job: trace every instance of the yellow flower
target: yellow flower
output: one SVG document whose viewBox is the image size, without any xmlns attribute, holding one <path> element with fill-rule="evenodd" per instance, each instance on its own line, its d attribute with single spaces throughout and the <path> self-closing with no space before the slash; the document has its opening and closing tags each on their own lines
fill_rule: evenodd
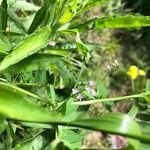
<svg viewBox="0 0 150 150">
<path fill-rule="evenodd" d="M 142 70 L 139 70 L 137 66 L 132 65 L 131 67 L 130 65 L 129 71 L 128 69 L 127 73 L 132 79 L 136 79 L 139 75 L 144 76 L 147 74 Z"/>
</svg>

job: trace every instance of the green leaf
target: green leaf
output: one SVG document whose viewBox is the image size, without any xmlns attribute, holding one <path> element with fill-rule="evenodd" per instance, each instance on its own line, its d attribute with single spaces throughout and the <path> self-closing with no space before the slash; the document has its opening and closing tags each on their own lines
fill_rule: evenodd
<svg viewBox="0 0 150 150">
<path fill-rule="evenodd" d="M 85 44 L 81 41 L 80 36 L 78 31 L 76 37 L 77 48 L 79 52 L 79 54 L 83 57 L 81 58 L 86 58 L 87 60 L 87 62 L 90 56 L 89 55 L 89 51 Z"/>
<path fill-rule="evenodd" d="M 8 52 L 12 47 L 8 40 L 7 40 L 5 36 L 1 35 L 0 36 L 0 53 L 7 54 Z"/>
<path fill-rule="evenodd" d="M 89 20 L 86 22 L 82 24 L 74 25 L 71 26 L 72 29 L 78 29 L 82 31 L 83 30 L 89 30 L 97 28 L 124 28 L 135 27 L 133 28 L 138 27 L 143 27 L 150 26 L 150 18 L 147 16 L 135 16 L 130 15 L 126 16 L 113 16 L 100 18 L 96 18 Z"/>
<path fill-rule="evenodd" d="M 53 85 L 50 84 L 50 94 L 53 101 L 54 103 L 56 99 L 56 97 L 55 91 Z"/>
<path fill-rule="evenodd" d="M 141 140 L 141 142 L 150 142 L 150 136 L 141 133 L 141 130 L 137 123 L 131 118 L 127 115 L 117 114 L 108 114 L 97 118 L 89 119 L 76 120 L 65 124 L 64 125 L 77 127 L 94 130 L 97 130 L 110 133 L 113 134 L 120 134 L 120 135 Z"/>
<path fill-rule="evenodd" d="M 77 49 L 77 45 L 78 46 L 76 42 L 67 42 L 69 41 L 62 43 L 57 43 L 58 47 L 58 54 L 59 52 L 59 48 L 61 52 L 61 49 L 65 51 L 70 51 L 71 48 L 72 50 Z M 88 50 L 89 48 L 89 52 L 90 51 L 94 49 L 101 49 L 99 50 L 107 49 L 107 47 L 104 47 L 104 46 L 93 43 L 90 43 L 84 42 L 87 48 Z"/>
<path fill-rule="evenodd" d="M 57 21 L 57 16 L 56 18 L 57 12 L 57 2 L 53 3 L 55 4 L 50 5 L 49 9 L 49 13 L 48 24 L 52 27 Z M 56 21 L 56 22 L 55 23 L 55 21 Z"/>
<path fill-rule="evenodd" d="M 23 121 L 38 122 L 55 122 L 55 124 L 58 120 L 61 121 L 61 116 L 58 114 L 54 112 L 52 112 L 45 108 L 39 106 L 35 103 L 24 93 L 20 92 L 17 88 L 15 89 L 11 87 L 6 84 L 0 84 L 0 92 L 1 90 L 0 99 L 0 114 L 5 117 L 10 119 Z"/>
<path fill-rule="evenodd" d="M 48 54 L 52 54 L 60 56 L 69 57 L 71 53 L 68 49 L 48 49 L 44 51 L 44 52 Z"/>
<path fill-rule="evenodd" d="M 37 123 L 33 122 L 35 123 L 29 122 L 20 122 L 20 124 L 27 127 L 40 128 L 49 129 L 53 129 L 53 126 L 49 124 L 41 123 Z"/>
<path fill-rule="evenodd" d="M 143 133 L 148 134 L 150 134 L 150 126 L 149 121 L 145 121 L 145 117 L 143 120 L 140 120 L 141 118 L 138 117 L 139 121 L 138 122 L 139 125 Z"/>
<path fill-rule="evenodd" d="M 46 12 L 45 7 L 44 9 L 43 7 L 39 9 L 35 15 L 34 20 L 33 18 L 32 24 L 31 24 L 29 29 L 28 30 L 28 34 L 34 33 L 32 32 L 43 22 L 43 18 L 44 18 Z"/>
<path fill-rule="evenodd" d="M 136 116 L 139 110 L 138 106 L 134 103 L 133 104 L 131 108 L 128 113 L 129 116 L 134 119 Z"/>
<path fill-rule="evenodd" d="M 0 82 L 0 85 L 3 86 L 7 86 L 8 88 L 12 88 L 13 90 L 19 92 L 17 93 L 21 93 L 36 99 L 40 100 L 42 99 L 38 96 L 30 92 L 20 88 L 11 84 L 6 83 L 2 82 Z"/>
<path fill-rule="evenodd" d="M 0 71 L 1 71 L 16 63 L 25 58 L 35 53 L 47 45 L 48 39 L 51 31 L 49 27 L 46 27 L 42 29 L 31 35 L 24 39 L 24 41 L 22 42 L 14 48 L 12 53 L 5 57 L 3 61 L 1 62 L 0 67 Z"/>
<path fill-rule="evenodd" d="M 47 81 L 46 72 L 45 70 L 37 70 L 35 73 L 35 81 L 36 83 L 40 83 L 42 85 L 47 85 Z"/>
<path fill-rule="evenodd" d="M 128 138 L 128 146 L 126 148 L 120 149 L 123 150 L 135 150 L 139 149 L 139 145 L 142 144 L 137 140 L 130 138 Z"/>
<path fill-rule="evenodd" d="M 46 150 L 71 150 L 65 142 L 66 141 L 64 141 L 57 139 L 55 140 L 48 145 L 45 149 Z"/>
<path fill-rule="evenodd" d="M 3 0 L 0 7 L 0 18 L 1 16 L 0 23 L 0 29 L 5 31 L 7 27 L 7 0 Z"/>
<path fill-rule="evenodd" d="M 28 30 L 28 34 L 34 33 L 33 32 L 37 27 L 41 25 L 42 22 L 46 20 L 47 16 L 49 13 L 48 14 L 49 10 L 49 6 L 54 2 L 49 0 L 48 1 L 44 1 L 43 6 L 37 11 L 33 20 Z"/>
<path fill-rule="evenodd" d="M 78 116 L 79 115 L 77 111 L 78 107 L 79 106 L 72 105 L 72 103 L 74 100 L 75 99 L 71 98 L 70 99 L 64 102 L 59 109 L 61 109 L 61 112 L 64 116 L 64 120 L 67 121 L 71 121 L 75 120 Z"/>
<path fill-rule="evenodd" d="M 69 7 L 67 8 L 66 8 L 64 13 L 59 20 L 59 23 L 62 25 L 66 23 L 72 18 L 73 14 Z"/>
<path fill-rule="evenodd" d="M 64 141 L 65 141 L 65 142 L 68 146 L 70 149 L 79 149 L 77 148 L 81 147 L 81 138 L 79 134 L 71 130 L 67 129 L 60 129 L 60 130 L 58 138 Z"/>
<path fill-rule="evenodd" d="M 68 68 L 66 64 L 61 58 L 61 57 L 49 54 L 35 54 L 25 59 L 14 65 L 13 65 L 2 71 L 3 73 L 7 73 L 16 74 L 21 73 L 34 71 L 40 69 L 49 69 L 55 72 L 56 68 L 63 80 L 64 86 L 70 91 L 73 87 L 75 83 L 76 80 L 73 72 Z"/>
<path fill-rule="evenodd" d="M 104 83 L 100 80 L 98 83 L 97 90 L 97 97 L 100 97 L 98 98 L 102 97 L 106 97 L 108 94 L 108 92 L 105 86 L 104 87 Z"/>
<path fill-rule="evenodd" d="M 5 120 L 3 116 L 0 116 L 0 135 L 5 129 Z"/>
<path fill-rule="evenodd" d="M 150 91 L 150 79 L 147 79 L 146 84 L 146 92 Z"/>
<path fill-rule="evenodd" d="M 44 141 L 45 139 L 40 135 L 38 136 L 34 139 L 32 140 L 19 145 L 19 143 L 16 149 L 17 150 L 34 150 L 32 149 L 37 150 L 43 149 L 41 148 L 45 145 Z"/>
<path fill-rule="evenodd" d="M 141 143 L 139 149 L 140 150 L 149 150 L 150 146 L 150 144 L 145 143 Z"/>
<path fill-rule="evenodd" d="M 44 123 L 48 123 L 61 125 L 78 127 L 83 128 L 102 131 L 107 132 L 114 134 L 118 134 L 129 137 L 139 139 L 142 141 L 146 142 L 150 142 L 150 136 L 142 135 L 141 136 L 141 131 L 139 127 L 136 122 L 133 121 L 130 117 L 126 115 L 116 114 L 111 114 L 99 117 L 100 118 L 91 119 L 87 119 L 77 120 L 70 122 L 61 120 L 64 119 L 57 113 L 46 110 L 48 109 L 43 108 L 32 102 L 31 102 L 29 97 L 28 97 L 23 93 L 21 93 L 16 90 L 15 90 L 9 86 L 5 85 L 0 85 L 0 92 L 1 90 L 0 101 L 1 105 L 0 106 L 0 114 L 5 117 L 10 119 L 24 121 L 37 122 Z"/>
<path fill-rule="evenodd" d="M 116 134 L 118 131 L 119 135 L 121 133 L 123 135 L 132 135 L 133 137 L 136 136 L 141 136 L 141 132 L 139 127 L 136 122 L 133 121 L 130 117 L 126 115 L 116 114 L 109 114 L 102 116 L 98 118 L 92 119 L 74 120 L 76 121 L 71 122 L 71 124 L 86 128 L 90 129 L 94 129 L 108 132 Z"/>
<path fill-rule="evenodd" d="M 53 14 L 52 13 L 53 19 L 53 23 L 51 24 L 55 27 L 54 28 L 56 27 L 54 25 L 59 21 L 63 23 L 63 20 L 66 20 L 67 23 L 67 19 L 70 19 L 71 15 L 71 11 L 68 5 L 71 3 L 67 0 L 60 0 L 62 1 L 58 0 L 58 1 L 57 0 L 53 6 L 52 4 L 53 9 L 52 7 L 51 11 Z M 67 14 L 68 13 L 70 14 Z"/>
<path fill-rule="evenodd" d="M 16 13 L 12 11 L 14 10 L 10 9 L 8 11 L 8 15 L 10 19 L 16 26 L 20 31 L 21 29 L 21 32 L 26 33 L 26 30 L 22 22 L 21 21 L 20 19 L 19 21 L 19 17 L 15 14 Z"/>
</svg>

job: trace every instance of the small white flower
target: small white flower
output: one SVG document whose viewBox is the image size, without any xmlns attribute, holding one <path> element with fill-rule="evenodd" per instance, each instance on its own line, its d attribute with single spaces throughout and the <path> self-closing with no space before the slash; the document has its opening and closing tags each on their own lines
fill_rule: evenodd
<svg viewBox="0 0 150 150">
<path fill-rule="evenodd" d="M 112 66 L 109 64 L 107 64 L 106 67 L 109 71 L 110 70 L 112 69 Z"/>
<path fill-rule="evenodd" d="M 91 93 L 95 98 L 96 96 L 97 95 L 95 90 L 93 89 L 92 88 L 92 93 Z"/>
<path fill-rule="evenodd" d="M 117 66 L 115 63 L 111 64 L 115 67 Z"/>
<path fill-rule="evenodd" d="M 91 95 L 95 97 L 97 95 L 95 89 L 94 91 L 93 87 L 89 87 L 85 88 L 87 92 L 91 94 Z"/>
<path fill-rule="evenodd" d="M 89 86 L 92 87 L 94 87 L 96 85 L 95 81 L 91 80 L 89 82 Z"/>
<path fill-rule="evenodd" d="M 112 65 L 115 67 L 117 67 L 119 65 L 118 60 L 115 60 Z"/>
<path fill-rule="evenodd" d="M 54 41 L 50 41 L 48 44 L 51 46 L 55 46 L 56 44 L 56 42 Z"/>
<path fill-rule="evenodd" d="M 72 94 L 75 94 L 79 92 L 79 90 L 77 89 L 72 89 Z"/>
<path fill-rule="evenodd" d="M 80 101 L 84 98 L 82 94 L 80 92 L 77 96 L 77 99 Z"/>
<path fill-rule="evenodd" d="M 118 67 L 119 64 L 117 58 L 114 62 Z"/>
</svg>

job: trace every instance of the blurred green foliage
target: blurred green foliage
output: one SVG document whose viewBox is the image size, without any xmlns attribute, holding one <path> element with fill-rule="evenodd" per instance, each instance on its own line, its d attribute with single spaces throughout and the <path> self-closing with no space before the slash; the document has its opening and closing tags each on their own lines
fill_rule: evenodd
<svg viewBox="0 0 150 150">
<path fill-rule="evenodd" d="M 146 27 L 150 26 L 150 18 L 146 6 L 148 1 L 130 1 L 127 3 L 120 0 L 45 0 L 41 1 L 29 0 L 0 0 L 0 99 L 0 149 L 9 150 L 19 150 L 36 149 L 34 150 L 84 149 L 83 142 L 87 134 L 93 130 L 99 131 L 103 133 L 115 134 L 123 136 L 127 139 L 125 144 L 121 148 L 129 150 L 133 149 L 137 149 L 148 146 L 150 142 L 149 129 L 149 97 L 150 93 L 149 82 L 145 76 L 134 78 L 134 79 L 127 75 L 128 66 L 135 65 L 141 69 L 148 72 L 148 59 L 147 55 L 149 34 Z M 102 140 L 105 144 L 104 148 L 110 148 L 113 141 L 109 141 L 106 136 Z M 114 135 L 117 138 L 121 138 Z"/>
</svg>

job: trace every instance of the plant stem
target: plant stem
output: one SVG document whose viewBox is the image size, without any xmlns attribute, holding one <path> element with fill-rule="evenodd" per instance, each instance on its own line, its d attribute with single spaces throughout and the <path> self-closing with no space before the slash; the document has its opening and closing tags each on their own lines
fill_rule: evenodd
<svg viewBox="0 0 150 150">
<path fill-rule="evenodd" d="M 88 105 L 100 102 L 115 101 L 119 101 L 127 99 L 132 99 L 140 97 L 144 97 L 145 95 L 149 95 L 150 93 L 150 92 L 146 92 L 144 93 L 137 94 L 131 95 L 130 95 L 119 97 L 111 98 L 97 99 L 84 101 L 78 102 L 73 102 L 73 105 Z"/>
<path fill-rule="evenodd" d="M 58 125 L 56 125 L 54 126 L 55 132 L 55 139 L 58 139 L 59 130 Z"/>
<path fill-rule="evenodd" d="M 131 84 L 133 95 L 135 92 L 135 84 L 134 79 L 131 79 Z"/>
</svg>

